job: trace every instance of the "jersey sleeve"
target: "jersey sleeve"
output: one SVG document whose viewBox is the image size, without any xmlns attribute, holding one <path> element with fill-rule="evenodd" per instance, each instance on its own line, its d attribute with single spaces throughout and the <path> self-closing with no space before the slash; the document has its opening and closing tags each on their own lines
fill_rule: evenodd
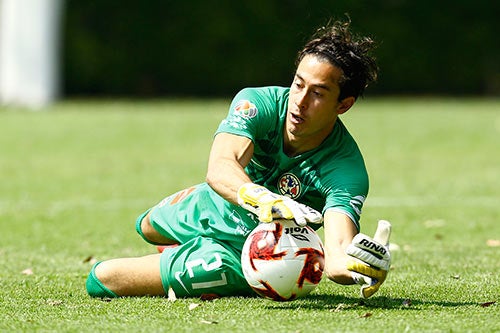
<svg viewBox="0 0 500 333">
<path fill-rule="evenodd" d="M 327 210 L 333 210 L 347 215 L 354 223 L 358 231 L 360 230 L 360 219 L 363 206 L 368 193 L 368 177 L 365 169 L 360 169 L 355 172 L 346 172 L 351 174 L 350 177 L 342 178 L 341 183 L 333 186 L 327 195 L 323 213 Z"/>
<path fill-rule="evenodd" d="M 215 134 L 223 132 L 244 136 L 255 142 L 260 137 L 264 136 L 272 127 L 276 126 L 277 116 L 274 105 L 277 103 L 267 94 L 265 89 L 261 88 L 246 88 L 242 90 L 233 98 L 226 118 L 222 120 Z"/>
</svg>

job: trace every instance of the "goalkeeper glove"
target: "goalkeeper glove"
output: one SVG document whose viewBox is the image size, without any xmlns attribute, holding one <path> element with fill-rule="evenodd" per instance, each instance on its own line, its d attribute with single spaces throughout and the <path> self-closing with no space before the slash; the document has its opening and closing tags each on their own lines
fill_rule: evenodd
<svg viewBox="0 0 500 333">
<path fill-rule="evenodd" d="M 237 195 L 239 205 L 258 216 L 259 221 L 264 222 L 271 222 L 273 218 L 294 219 L 295 223 L 300 226 L 305 226 L 308 222 L 315 223 L 322 223 L 322 214 L 312 208 L 297 202 L 291 198 L 273 193 L 263 186 L 252 183 L 244 183 L 239 189 Z"/>
<path fill-rule="evenodd" d="M 360 292 L 362 297 L 367 298 L 373 295 L 380 287 L 385 280 L 388 272 L 390 268 L 391 258 L 388 246 L 390 234 L 391 226 L 388 221 L 380 220 L 377 231 L 373 239 L 361 233 L 356 235 L 346 250 L 346 253 L 355 259 L 348 261 L 347 267 L 352 273 L 353 280 L 361 286 Z"/>
</svg>

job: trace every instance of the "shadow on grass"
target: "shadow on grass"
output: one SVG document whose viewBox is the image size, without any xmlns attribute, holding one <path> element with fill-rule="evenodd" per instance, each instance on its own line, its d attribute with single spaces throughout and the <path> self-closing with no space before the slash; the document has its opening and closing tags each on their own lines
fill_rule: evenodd
<svg viewBox="0 0 500 333">
<path fill-rule="evenodd" d="M 420 310 L 424 307 L 431 306 L 450 307 L 473 306 L 479 306 L 480 304 L 473 302 L 458 302 L 436 301 L 427 301 L 411 299 L 380 297 L 374 297 L 364 300 L 357 297 L 349 297 L 338 295 L 310 295 L 304 298 L 298 299 L 292 302 L 273 302 L 266 305 L 267 309 L 305 309 L 318 310 L 337 311 L 367 309 L 390 309 L 413 310 Z"/>
</svg>

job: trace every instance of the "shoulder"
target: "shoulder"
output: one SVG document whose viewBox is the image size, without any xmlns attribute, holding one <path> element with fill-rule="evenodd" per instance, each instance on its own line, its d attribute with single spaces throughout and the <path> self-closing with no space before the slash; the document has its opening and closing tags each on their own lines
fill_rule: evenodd
<svg viewBox="0 0 500 333">
<path fill-rule="evenodd" d="M 346 188 L 353 186 L 362 192 L 368 191 L 368 175 L 364 159 L 361 151 L 355 140 L 341 121 L 338 119 L 333 133 L 323 144 L 322 148 L 318 153 L 322 163 L 318 163 L 321 169 L 321 174 L 325 179 L 325 183 L 329 185 L 330 189 L 341 188 Z"/>
<path fill-rule="evenodd" d="M 289 88 L 274 86 L 268 86 L 266 87 L 257 87 L 245 88 L 239 91 L 232 100 L 231 107 L 231 112 L 241 113 L 249 118 L 261 119 L 270 117 L 273 118 L 282 114 L 287 108 L 288 102 Z"/>
<path fill-rule="evenodd" d="M 327 139 L 329 147 L 338 152 L 339 153 L 333 156 L 339 156 L 343 158 L 349 159 L 355 157 L 356 159 L 361 158 L 362 160 L 361 152 L 357 143 L 344 124 L 341 119 L 337 119 L 334 129 L 331 136 Z"/>
<path fill-rule="evenodd" d="M 245 88 L 241 90 L 236 94 L 231 103 L 228 115 L 220 124 L 217 132 L 227 132 L 246 136 L 250 138 L 254 141 L 259 138 L 266 137 L 278 127 L 283 114 L 287 107 L 288 101 L 288 88 L 271 86 L 265 87 Z"/>
<path fill-rule="evenodd" d="M 263 104 L 268 103 L 274 103 L 288 100 L 289 88 L 285 87 L 273 86 L 267 86 L 265 87 L 248 87 L 241 90 L 236 94 L 234 100 L 233 98 L 233 103 L 242 100 L 247 100 L 253 103 Z"/>
</svg>

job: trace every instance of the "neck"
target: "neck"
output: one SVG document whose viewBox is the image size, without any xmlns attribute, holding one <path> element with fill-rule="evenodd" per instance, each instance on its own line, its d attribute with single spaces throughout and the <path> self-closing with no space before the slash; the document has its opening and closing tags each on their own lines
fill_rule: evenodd
<svg viewBox="0 0 500 333">
<path fill-rule="evenodd" d="M 283 149 L 285 154 L 290 157 L 293 157 L 314 149 L 318 147 L 324 140 L 328 135 L 325 136 L 320 139 L 316 137 L 313 141 L 309 138 L 301 138 L 296 136 L 291 133 L 285 132 L 284 139 Z"/>
<path fill-rule="evenodd" d="M 323 142 L 332 132 L 335 125 L 335 121 L 332 125 L 322 129 L 322 130 L 315 133 L 310 133 L 301 135 L 300 133 L 294 133 L 288 130 L 286 126 L 284 130 L 283 145 L 283 149 L 285 154 L 290 157 L 293 157 L 314 149 L 320 146 Z"/>
</svg>

